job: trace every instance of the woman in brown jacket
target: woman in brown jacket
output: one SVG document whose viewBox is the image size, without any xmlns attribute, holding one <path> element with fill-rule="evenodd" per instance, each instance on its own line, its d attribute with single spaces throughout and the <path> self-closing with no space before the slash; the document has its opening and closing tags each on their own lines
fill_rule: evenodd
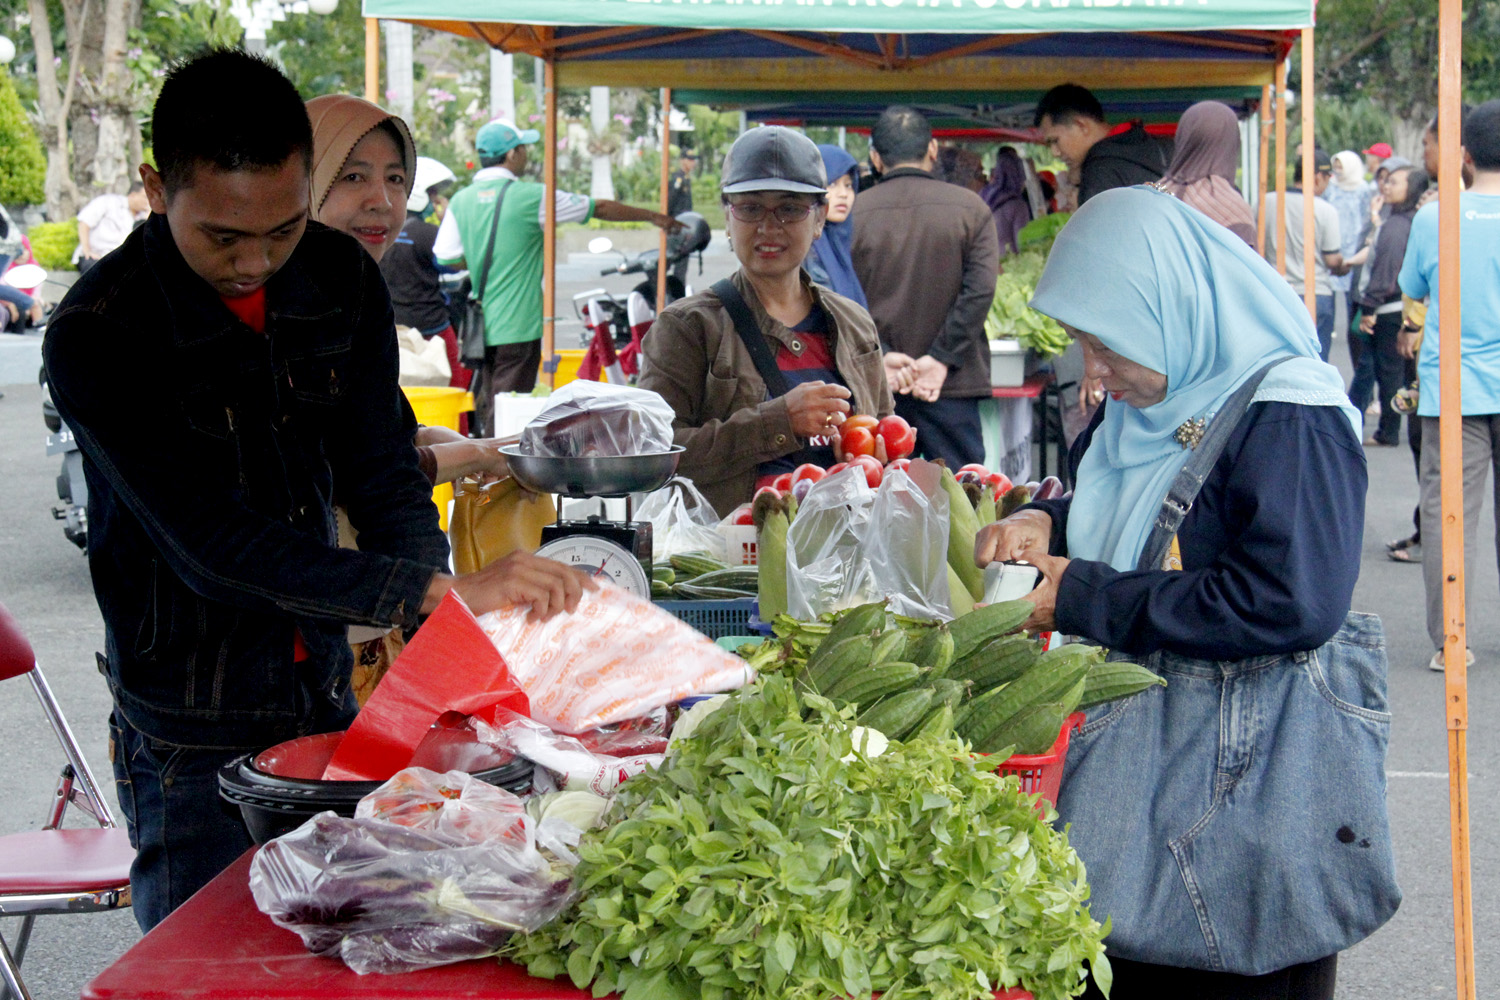
<svg viewBox="0 0 1500 1000">
<path fill-rule="evenodd" d="M 660 393 L 675 410 L 676 443 L 686 448 L 678 471 L 692 479 L 721 515 L 752 498 L 755 488 L 807 461 L 826 467 L 834 463 L 838 428 L 852 412 L 884 417 L 894 409 L 874 324 L 867 311 L 852 301 L 810 282 L 801 266 L 826 217 L 826 178 L 821 154 L 812 140 L 790 129 L 772 126 L 753 129 L 739 138 L 726 157 L 721 188 L 731 245 L 742 267 L 706 292 L 676 302 L 662 312 L 644 338 L 641 387 Z"/>
</svg>

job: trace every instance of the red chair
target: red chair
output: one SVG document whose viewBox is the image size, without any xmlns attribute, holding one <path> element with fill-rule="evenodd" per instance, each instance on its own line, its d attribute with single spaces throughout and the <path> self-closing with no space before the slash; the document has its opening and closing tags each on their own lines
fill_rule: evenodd
<svg viewBox="0 0 1500 1000">
<path fill-rule="evenodd" d="M 0 604 L 0 681 L 27 677 L 67 757 L 44 827 L 38 830 L 0 836 L 0 916 L 22 916 L 13 949 L 0 937 L 0 998 L 8 994 L 18 1000 L 31 1000 L 20 976 L 20 966 L 36 915 L 88 912 L 130 907 L 129 869 L 135 853 L 123 828 L 119 828 L 35 659 L 33 651 L 10 613 Z M 92 818 L 96 825 L 78 829 L 59 828 L 70 802 Z"/>
</svg>

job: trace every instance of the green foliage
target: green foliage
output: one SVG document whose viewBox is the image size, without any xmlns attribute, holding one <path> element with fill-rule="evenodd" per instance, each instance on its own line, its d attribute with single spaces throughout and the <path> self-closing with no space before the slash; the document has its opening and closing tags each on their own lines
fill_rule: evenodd
<svg viewBox="0 0 1500 1000">
<path fill-rule="evenodd" d="M 0 69 L 0 204 L 34 204 L 42 202 L 46 167 L 46 160 L 39 140 L 22 107 L 9 72 Z"/>
<path fill-rule="evenodd" d="M 512 937 L 506 952 L 536 973 L 632 1000 L 700 1000 L 886 996 L 976 1000 L 1019 984 L 1040 1000 L 1061 1000 L 1079 990 L 1085 959 L 1106 991 L 1111 977 L 1101 938 L 1106 931 L 1088 914 L 1084 867 L 1061 833 L 1010 776 L 995 775 L 958 740 L 924 736 L 891 743 L 882 754 L 852 730 L 852 713 L 815 694 L 799 699 L 790 678 L 769 676 L 732 696 L 674 748 L 661 768 L 631 778 L 618 789 L 608 827 L 584 834 L 575 879 L 583 894 L 572 910 L 535 933 Z"/>
<path fill-rule="evenodd" d="M 59 222 L 46 222 L 32 227 L 28 232 L 33 254 L 39 265 L 51 271 L 69 270 L 73 269 L 72 255 L 78 244 L 77 218 Z"/>
<path fill-rule="evenodd" d="M 286 20 L 273 24 L 267 36 L 267 48 L 305 99 L 328 94 L 364 94 L 364 50 L 365 28 L 360 4 L 354 0 L 342 0 L 330 15 L 290 15 Z M 243 95 L 244 99 L 253 99 L 252 95 Z"/>
<path fill-rule="evenodd" d="M 1345 150 L 1361 151 L 1376 142 L 1392 140 L 1391 115 L 1368 97 L 1318 96 L 1315 100 L 1315 127 L 1317 144 L 1330 155 Z M 1289 121 L 1289 148 L 1294 149 L 1301 141 L 1301 114 L 1294 114 Z"/>
</svg>

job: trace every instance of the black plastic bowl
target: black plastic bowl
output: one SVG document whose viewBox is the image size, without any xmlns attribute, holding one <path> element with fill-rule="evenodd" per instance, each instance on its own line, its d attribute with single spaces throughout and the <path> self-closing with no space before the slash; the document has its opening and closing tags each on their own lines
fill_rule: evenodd
<svg viewBox="0 0 1500 1000">
<path fill-rule="evenodd" d="M 236 805 L 255 844 L 262 844 L 294 829 L 316 813 L 330 810 L 352 818 L 359 800 L 379 787 L 382 781 L 332 781 L 319 778 L 344 735 L 343 731 L 301 737 L 237 759 L 219 770 L 220 797 Z M 421 744 L 411 764 L 436 771 L 461 770 L 515 794 L 525 794 L 531 790 L 533 763 L 475 741 L 471 730 L 438 728 Z"/>
</svg>

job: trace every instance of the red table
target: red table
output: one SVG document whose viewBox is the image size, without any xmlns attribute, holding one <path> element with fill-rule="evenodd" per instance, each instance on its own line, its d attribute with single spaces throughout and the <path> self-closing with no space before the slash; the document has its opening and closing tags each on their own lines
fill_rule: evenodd
<svg viewBox="0 0 1500 1000">
<path fill-rule="evenodd" d="M 992 398 L 1038 398 L 1052 379 L 1052 374 L 1043 372 L 1033 374 L 1025 378 L 1020 386 L 1005 386 L 992 388 Z"/>
<path fill-rule="evenodd" d="M 82 1000 L 342 1000 L 346 998 L 461 1000 L 593 1000 L 590 991 L 574 989 L 569 980 L 546 980 L 529 976 L 519 967 L 484 958 L 410 973 L 358 976 L 338 960 L 308 955 L 298 935 L 278 927 L 256 909 L 248 888 L 248 871 L 253 849 L 241 857 L 85 987 Z M 1030 1000 L 1029 992 L 1014 990 L 996 994 L 998 1000 Z"/>
</svg>

